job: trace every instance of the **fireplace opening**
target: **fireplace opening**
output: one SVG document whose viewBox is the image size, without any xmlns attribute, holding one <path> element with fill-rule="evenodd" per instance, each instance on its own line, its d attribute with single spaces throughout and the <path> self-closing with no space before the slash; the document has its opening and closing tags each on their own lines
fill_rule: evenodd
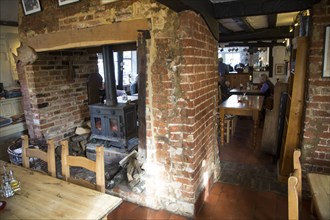
<svg viewBox="0 0 330 220">
<path fill-rule="evenodd" d="M 127 83 L 127 79 L 123 80 L 123 78 L 128 76 L 127 72 L 124 74 L 125 67 L 124 58 L 133 58 L 129 60 L 131 65 L 136 64 L 137 59 L 132 57 L 136 53 L 124 51 L 114 51 L 114 46 L 108 45 L 102 47 L 102 54 L 98 53 L 98 64 L 104 80 L 104 91 L 105 95 L 100 96 L 100 101 L 89 105 L 91 128 L 91 134 L 88 142 L 86 145 L 86 156 L 91 159 L 95 159 L 96 154 L 95 151 L 96 146 L 103 145 L 105 154 L 105 164 L 106 170 L 112 170 L 107 177 L 107 189 L 112 188 L 124 182 L 128 184 L 134 180 L 134 186 L 140 182 L 135 178 L 133 178 L 132 167 L 136 167 L 137 172 L 141 172 L 140 166 L 129 161 L 135 160 L 138 154 L 138 126 L 137 107 L 138 93 L 131 97 L 130 91 L 128 91 L 131 85 L 123 84 L 123 82 Z M 131 174 L 125 173 L 129 166 Z M 125 90 L 120 97 L 118 91 Z M 129 70 L 136 69 L 136 67 L 133 67 Z M 100 63 L 103 64 L 100 68 Z"/>
</svg>

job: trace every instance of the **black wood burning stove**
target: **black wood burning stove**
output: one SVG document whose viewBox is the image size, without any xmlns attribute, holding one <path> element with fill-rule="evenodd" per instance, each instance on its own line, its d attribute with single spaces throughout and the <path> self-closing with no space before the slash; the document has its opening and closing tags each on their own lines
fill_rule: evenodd
<svg viewBox="0 0 330 220">
<path fill-rule="evenodd" d="M 91 130 L 92 132 L 90 141 L 87 145 L 86 152 L 88 158 L 95 159 L 95 149 L 96 145 L 104 145 L 105 157 L 105 162 L 108 163 L 112 162 L 112 157 L 123 157 L 136 146 L 138 142 L 137 137 L 137 121 L 136 104 L 132 103 L 118 103 L 117 100 L 115 77 L 112 46 L 103 46 L 103 56 L 105 83 L 105 90 L 106 100 L 105 104 L 100 103 L 91 105 L 89 106 L 91 118 Z"/>
<path fill-rule="evenodd" d="M 89 106 L 91 117 L 91 124 L 92 132 L 91 139 L 99 139 L 109 141 L 109 145 L 116 147 L 123 148 L 128 148 L 128 140 L 129 140 L 137 136 L 137 122 L 136 108 L 135 104 L 118 104 L 115 106 L 108 106 L 104 104 L 95 104 Z"/>
</svg>

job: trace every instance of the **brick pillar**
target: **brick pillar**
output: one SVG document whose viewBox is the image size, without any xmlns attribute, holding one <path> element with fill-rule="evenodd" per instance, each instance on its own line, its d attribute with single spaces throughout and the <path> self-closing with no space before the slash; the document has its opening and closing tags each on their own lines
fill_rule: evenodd
<svg viewBox="0 0 330 220">
<path fill-rule="evenodd" d="M 330 25 L 330 2 L 326 0 L 323 0 L 319 3 L 314 5 L 312 9 L 312 27 L 310 37 L 309 69 L 309 73 L 307 79 L 307 88 L 306 105 L 303 134 L 302 147 L 302 163 L 305 173 L 312 172 L 330 173 L 330 89 L 330 78 L 322 78 L 324 54 L 324 32 L 326 26 Z"/>
<path fill-rule="evenodd" d="M 166 19 L 171 22 L 171 26 L 167 26 L 161 34 L 152 35 L 150 58 L 151 66 L 151 72 L 148 79 L 147 96 L 147 173 L 152 176 L 147 187 L 147 192 L 151 195 L 150 199 L 165 209 L 186 215 L 192 215 L 195 211 L 195 204 L 201 191 L 205 188 L 208 181 L 216 176 L 219 169 L 219 162 L 216 133 L 217 128 L 216 123 L 217 89 L 218 76 L 217 71 L 217 42 L 213 37 L 202 18 L 193 12 L 183 12 L 177 17 L 169 15 Z"/>
</svg>

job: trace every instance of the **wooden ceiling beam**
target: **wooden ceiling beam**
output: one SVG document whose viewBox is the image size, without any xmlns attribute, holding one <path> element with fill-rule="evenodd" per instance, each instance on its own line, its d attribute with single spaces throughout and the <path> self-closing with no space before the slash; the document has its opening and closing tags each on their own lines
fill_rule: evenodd
<svg viewBox="0 0 330 220">
<path fill-rule="evenodd" d="M 268 16 L 267 14 L 268 28 L 272 28 L 276 27 L 277 19 L 277 14 L 269 14 Z"/>
<path fill-rule="evenodd" d="M 201 15 L 207 24 L 215 39 L 219 41 L 219 24 L 217 20 L 215 19 L 214 12 L 213 3 L 207 0 L 208 1 L 204 0 L 203 1 L 199 0 L 158 0 L 156 1 L 164 5 L 177 12 L 180 12 L 186 10 L 191 10 Z"/>
<path fill-rule="evenodd" d="M 287 12 L 299 11 L 308 9 L 312 7 L 312 6 L 317 3 L 321 0 L 293 0 L 295 1 L 289 0 L 252 0 L 248 1 L 235 1 L 219 3 L 214 3 L 214 11 L 216 19 L 239 17 L 253 16 L 260 15 L 273 14 Z"/>
<path fill-rule="evenodd" d="M 249 42 L 241 42 L 243 43 L 235 42 L 231 42 L 227 44 L 225 44 L 225 47 L 252 47 L 250 48 L 255 47 L 264 47 L 281 46 L 286 46 L 286 44 L 284 43 L 268 42 L 257 42 L 253 43 Z"/>
<path fill-rule="evenodd" d="M 271 40 L 287 38 L 293 38 L 293 32 L 289 32 L 290 28 L 289 26 L 283 26 L 279 27 L 270 29 L 260 29 L 256 30 L 253 32 L 237 32 L 230 34 L 221 34 L 220 37 L 219 42 L 225 42 L 244 41 L 248 41 L 267 40 Z"/>
<path fill-rule="evenodd" d="M 237 25 L 243 29 L 244 31 L 249 32 L 253 32 L 254 30 L 254 29 L 247 20 L 246 18 L 242 17 L 240 18 L 233 18 L 233 19 Z"/>
<path fill-rule="evenodd" d="M 0 25 L 9 26 L 18 27 L 18 22 L 14 21 L 8 21 L 0 20 Z"/>
<path fill-rule="evenodd" d="M 234 32 L 224 26 L 220 23 L 219 24 L 219 29 L 221 34 L 230 34 Z"/>
</svg>

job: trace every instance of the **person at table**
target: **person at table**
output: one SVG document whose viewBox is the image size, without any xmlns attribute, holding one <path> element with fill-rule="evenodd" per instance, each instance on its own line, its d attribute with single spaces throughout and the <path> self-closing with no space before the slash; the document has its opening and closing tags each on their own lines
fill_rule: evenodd
<svg viewBox="0 0 330 220">
<path fill-rule="evenodd" d="M 221 98 L 221 102 L 225 101 L 226 100 L 227 100 L 230 95 L 229 90 L 230 90 L 228 86 L 227 86 L 229 81 L 227 80 L 226 79 L 224 76 L 220 76 L 219 87 L 220 85 Z"/>
<path fill-rule="evenodd" d="M 260 90 L 264 95 L 265 97 L 272 96 L 274 92 L 274 85 L 268 78 L 267 74 L 261 74 L 261 82 L 262 86 L 261 86 Z"/>
<path fill-rule="evenodd" d="M 218 69 L 218 70 L 220 77 L 222 76 L 226 76 L 224 75 L 229 74 L 229 70 L 228 65 L 227 66 L 224 62 L 223 64 L 223 58 L 219 58 Z"/>
<path fill-rule="evenodd" d="M 262 115 L 262 119 L 264 119 L 265 113 L 265 109 L 267 109 L 272 110 L 273 106 L 273 100 L 274 88 L 274 84 L 269 80 L 267 75 L 265 74 L 261 74 L 261 80 L 262 86 L 260 89 L 264 96 L 263 106 Z"/>
</svg>

